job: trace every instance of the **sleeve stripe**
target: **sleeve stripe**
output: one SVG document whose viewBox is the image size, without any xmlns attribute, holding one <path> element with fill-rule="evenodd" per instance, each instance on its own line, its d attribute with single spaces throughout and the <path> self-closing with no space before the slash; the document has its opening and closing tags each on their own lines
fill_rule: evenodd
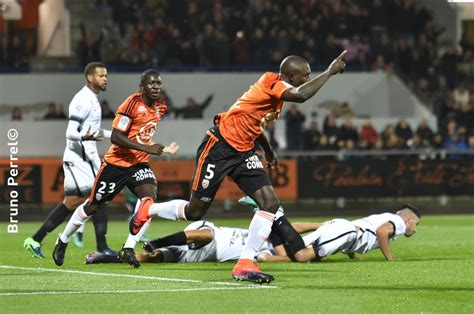
<svg viewBox="0 0 474 314">
<path fill-rule="evenodd" d="M 135 105 L 138 101 L 139 100 L 138 97 L 134 97 L 129 103 L 126 108 L 125 110 L 125 114 L 129 116 L 131 116 L 133 114 L 133 110 L 135 106 Z"/>
<path fill-rule="evenodd" d="M 72 115 L 72 116 L 69 117 L 69 120 L 77 121 L 78 123 L 82 123 L 83 121 L 83 119 L 77 116 Z"/>
<path fill-rule="evenodd" d="M 396 233 L 396 227 L 394 222 L 390 221 L 387 221 L 392 224 L 393 228 L 393 235 L 397 234 Z"/>
</svg>

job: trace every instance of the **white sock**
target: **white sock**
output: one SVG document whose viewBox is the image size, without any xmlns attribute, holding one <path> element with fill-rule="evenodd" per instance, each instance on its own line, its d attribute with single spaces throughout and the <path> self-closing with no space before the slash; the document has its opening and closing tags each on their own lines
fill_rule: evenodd
<svg viewBox="0 0 474 314">
<path fill-rule="evenodd" d="M 181 219 L 186 220 L 185 213 L 185 206 L 190 202 L 183 200 L 174 200 L 166 202 L 160 203 L 155 203 L 150 206 L 149 211 L 150 216 L 156 215 L 159 217 L 171 220 L 176 220 Z"/>
<path fill-rule="evenodd" d="M 260 248 L 270 235 L 272 226 L 276 215 L 265 211 L 259 210 L 254 215 L 249 227 L 249 235 L 247 239 L 247 242 L 241 255 L 239 259 L 249 259 L 253 260 Z"/>
<path fill-rule="evenodd" d="M 79 233 L 84 233 L 85 225 L 85 221 L 77 230 L 76 232 Z"/>
<path fill-rule="evenodd" d="M 142 238 L 149 226 L 151 221 L 151 217 L 142 227 L 139 232 L 135 235 L 133 235 L 129 233 L 128 237 L 123 247 L 126 248 L 131 248 L 133 249 L 139 241 Z"/>
<path fill-rule="evenodd" d="M 87 201 L 86 202 L 80 205 L 74 212 L 67 224 L 64 230 L 61 234 L 60 238 L 63 243 L 68 243 L 70 238 L 73 233 L 81 227 L 84 223 L 84 222 L 88 220 L 89 216 L 86 215 L 84 211 L 84 205 Z"/>
</svg>

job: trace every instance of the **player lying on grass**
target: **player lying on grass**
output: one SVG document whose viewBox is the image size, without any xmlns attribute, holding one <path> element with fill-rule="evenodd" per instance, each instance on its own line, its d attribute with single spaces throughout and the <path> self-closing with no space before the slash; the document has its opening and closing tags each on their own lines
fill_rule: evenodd
<svg viewBox="0 0 474 314">
<path fill-rule="evenodd" d="M 420 215 L 418 209 L 411 205 L 404 205 L 395 213 L 382 213 L 351 221 L 344 219 L 334 219 L 324 223 L 314 231 L 302 238 L 305 247 L 296 249 L 288 244 L 288 238 L 301 237 L 298 232 L 285 218 L 280 223 L 286 225 L 286 228 L 278 228 L 272 236 L 272 243 L 274 247 L 274 254 L 266 256 L 263 254 L 259 255 L 260 261 L 272 262 L 283 261 L 296 261 L 301 262 L 318 261 L 330 255 L 340 252 L 348 254 L 350 258 L 356 258 L 355 253 L 364 254 L 377 248 L 381 250 L 387 261 L 394 260 L 388 243 L 403 235 L 409 237 L 416 233 L 416 227 L 419 223 Z M 256 203 L 249 197 L 243 197 L 239 202 L 250 205 L 257 209 Z"/>
<path fill-rule="evenodd" d="M 147 242 L 143 246 L 147 253 L 137 253 L 136 257 L 138 261 L 143 262 L 222 262 L 232 260 L 238 260 L 246 244 L 248 236 L 249 230 L 245 229 L 225 227 L 217 227 L 213 223 L 206 221 L 198 221 L 190 224 L 184 230 L 168 236 Z M 118 263 L 123 262 L 117 257 L 112 257 L 97 252 L 86 255 L 86 264 L 101 263 Z M 321 225 L 318 223 L 305 222 L 299 223 L 292 223 L 293 228 L 301 233 L 313 231 Z M 257 256 L 261 255 L 266 257 L 273 254 L 273 247 L 270 241 L 265 241 L 263 245 L 258 252 Z M 284 257 L 286 254 L 283 249 Z"/>
</svg>

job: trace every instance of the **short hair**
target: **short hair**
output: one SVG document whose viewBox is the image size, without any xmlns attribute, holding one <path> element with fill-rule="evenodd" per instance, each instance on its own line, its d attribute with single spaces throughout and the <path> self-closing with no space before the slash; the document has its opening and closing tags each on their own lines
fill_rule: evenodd
<svg viewBox="0 0 474 314">
<path fill-rule="evenodd" d="M 418 208 L 410 204 L 405 204 L 398 210 L 400 211 L 406 209 L 410 210 L 412 212 L 419 218 L 421 218 L 421 216 L 420 212 Z"/>
<path fill-rule="evenodd" d="M 100 62 L 91 62 L 87 64 L 84 69 L 84 76 L 87 78 L 88 75 L 92 75 L 94 74 L 96 69 L 99 68 L 106 68 L 105 64 L 104 64 Z"/>
<path fill-rule="evenodd" d="M 160 76 L 160 74 L 157 70 L 153 69 L 148 69 L 146 70 L 142 73 L 140 82 L 143 83 L 146 77 L 150 75 L 155 75 Z"/>
</svg>

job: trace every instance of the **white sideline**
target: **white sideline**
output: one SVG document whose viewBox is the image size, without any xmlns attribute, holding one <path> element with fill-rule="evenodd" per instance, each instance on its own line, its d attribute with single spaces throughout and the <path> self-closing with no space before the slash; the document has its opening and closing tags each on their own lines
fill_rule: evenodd
<svg viewBox="0 0 474 314">
<path fill-rule="evenodd" d="M 57 293 L 65 294 L 98 293 L 124 293 L 145 292 L 186 291 L 213 290 L 240 289 L 260 289 L 277 288 L 277 286 L 261 285 L 245 285 L 237 283 L 204 281 L 200 280 L 187 279 L 171 278 L 137 275 L 110 273 L 104 273 L 85 271 L 60 269 L 25 267 L 5 265 L 0 265 L 0 269 L 13 269 L 35 271 L 57 272 L 64 273 L 70 273 L 84 275 L 118 277 L 142 279 L 148 280 L 165 281 L 175 282 L 194 283 L 220 285 L 229 286 L 229 288 L 220 288 L 216 287 L 204 288 L 189 288 L 177 289 L 155 290 L 127 290 L 105 291 L 62 291 L 52 292 L 10 293 L 0 293 L 0 296 L 12 295 L 59 294 Z"/>
</svg>

